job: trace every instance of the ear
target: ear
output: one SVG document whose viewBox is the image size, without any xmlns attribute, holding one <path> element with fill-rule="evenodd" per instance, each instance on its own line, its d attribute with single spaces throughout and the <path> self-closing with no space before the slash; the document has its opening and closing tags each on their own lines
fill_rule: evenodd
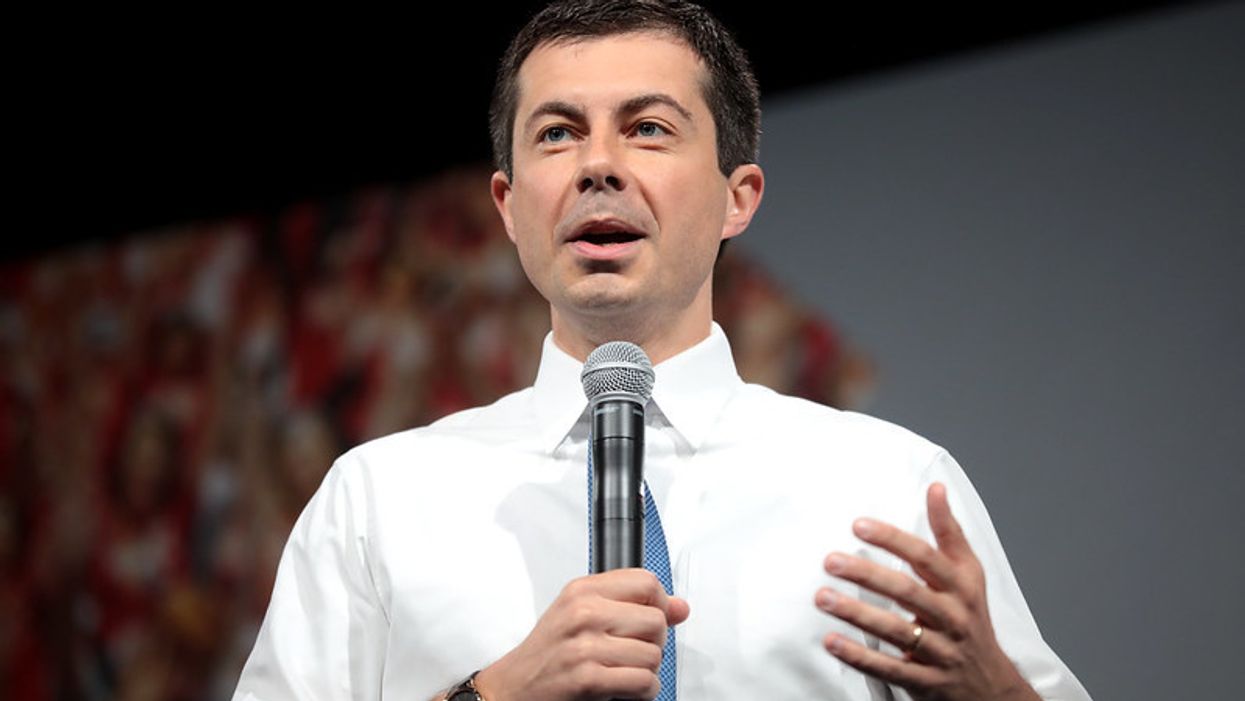
<svg viewBox="0 0 1245 701">
<path fill-rule="evenodd" d="M 764 176 L 760 166 L 754 163 L 742 164 L 734 170 L 727 180 L 728 192 L 726 216 L 721 238 L 725 240 L 741 234 L 748 226 L 752 217 L 759 207 L 762 199 L 764 187 Z"/>
<path fill-rule="evenodd" d="M 510 210 L 510 199 L 512 192 L 510 181 L 504 173 L 496 170 L 491 177 L 490 190 L 494 203 L 501 217 L 508 236 L 513 243 L 515 239 L 513 221 Z"/>
</svg>

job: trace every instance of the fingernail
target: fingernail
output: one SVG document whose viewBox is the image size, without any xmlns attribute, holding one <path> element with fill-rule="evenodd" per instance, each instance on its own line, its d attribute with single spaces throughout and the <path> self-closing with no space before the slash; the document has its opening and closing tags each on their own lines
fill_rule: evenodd
<svg viewBox="0 0 1245 701">
<path fill-rule="evenodd" d="M 830 640 L 827 647 L 832 653 L 837 654 L 841 652 L 843 647 L 842 638 L 838 635 L 833 635 Z"/>
<path fill-rule="evenodd" d="M 832 554 L 827 559 L 825 565 L 826 569 L 831 573 L 836 574 L 842 573 L 846 567 L 846 559 L 842 556 L 838 554 Z"/>
<path fill-rule="evenodd" d="M 869 519 L 857 519 L 854 524 L 854 529 L 857 535 L 864 537 L 872 535 L 875 530 L 874 524 Z"/>
<path fill-rule="evenodd" d="M 837 597 L 832 590 L 822 590 L 818 593 L 817 600 L 818 605 L 825 609 L 829 609 L 833 607 L 837 600 Z"/>
</svg>

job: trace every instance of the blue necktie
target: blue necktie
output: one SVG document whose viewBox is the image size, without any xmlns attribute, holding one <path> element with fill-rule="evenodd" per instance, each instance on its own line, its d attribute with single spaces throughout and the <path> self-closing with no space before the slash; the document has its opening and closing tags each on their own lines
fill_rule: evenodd
<svg viewBox="0 0 1245 701">
<path fill-rule="evenodd" d="M 644 488 L 644 531 L 643 562 L 644 568 L 655 573 L 668 595 L 673 595 L 672 578 L 668 550 L 656 505 L 645 481 Z M 676 701 L 677 664 L 675 646 L 675 629 L 671 627 L 668 632 L 658 673 L 662 688 L 655 701 Z M 589 537 L 588 550 L 589 572 L 592 572 L 593 489 L 592 440 L 590 436 L 588 444 L 588 531 Z"/>
</svg>

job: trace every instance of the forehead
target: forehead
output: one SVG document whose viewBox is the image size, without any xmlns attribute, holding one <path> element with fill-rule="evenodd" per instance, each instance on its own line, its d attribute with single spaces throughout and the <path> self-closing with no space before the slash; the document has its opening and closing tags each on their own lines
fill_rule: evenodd
<svg viewBox="0 0 1245 701">
<path fill-rule="evenodd" d="M 638 32 L 600 37 L 544 43 L 535 48 L 524 61 L 518 73 L 518 93 L 517 114 L 520 118 L 537 105 L 549 100 L 561 100 L 580 104 L 617 103 L 638 94 L 664 92 L 673 96 L 694 112 L 709 110 L 703 99 L 703 88 L 708 78 L 702 60 L 685 42 L 668 33 L 654 32 Z"/>
</svg>

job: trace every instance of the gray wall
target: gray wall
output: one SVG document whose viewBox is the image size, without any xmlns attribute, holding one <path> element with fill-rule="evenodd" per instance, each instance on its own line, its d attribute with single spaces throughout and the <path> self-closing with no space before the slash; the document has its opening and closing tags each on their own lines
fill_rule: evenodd
<svg viewBox="0 0 1245 701">
<path fill-rule="evenodd" d="M 1245 62 L 1245 4 L 1200 7 L 1137 18 L 767 103 L 762 158 L 769 184 L 761 214 L 739 244 L 786 278 L 791 291 L 833 317 L 880 365 L 879 387 L 867 411 L 911 427 L 950 448 L 983 494 L 1045 636 L 1098 699 L 1191 699 L 1225 695 L 1239 687 L 1245 577 L 1241 545 L 1245 484 L 1239 437 L 1245 424 Z"/>
</svg>

